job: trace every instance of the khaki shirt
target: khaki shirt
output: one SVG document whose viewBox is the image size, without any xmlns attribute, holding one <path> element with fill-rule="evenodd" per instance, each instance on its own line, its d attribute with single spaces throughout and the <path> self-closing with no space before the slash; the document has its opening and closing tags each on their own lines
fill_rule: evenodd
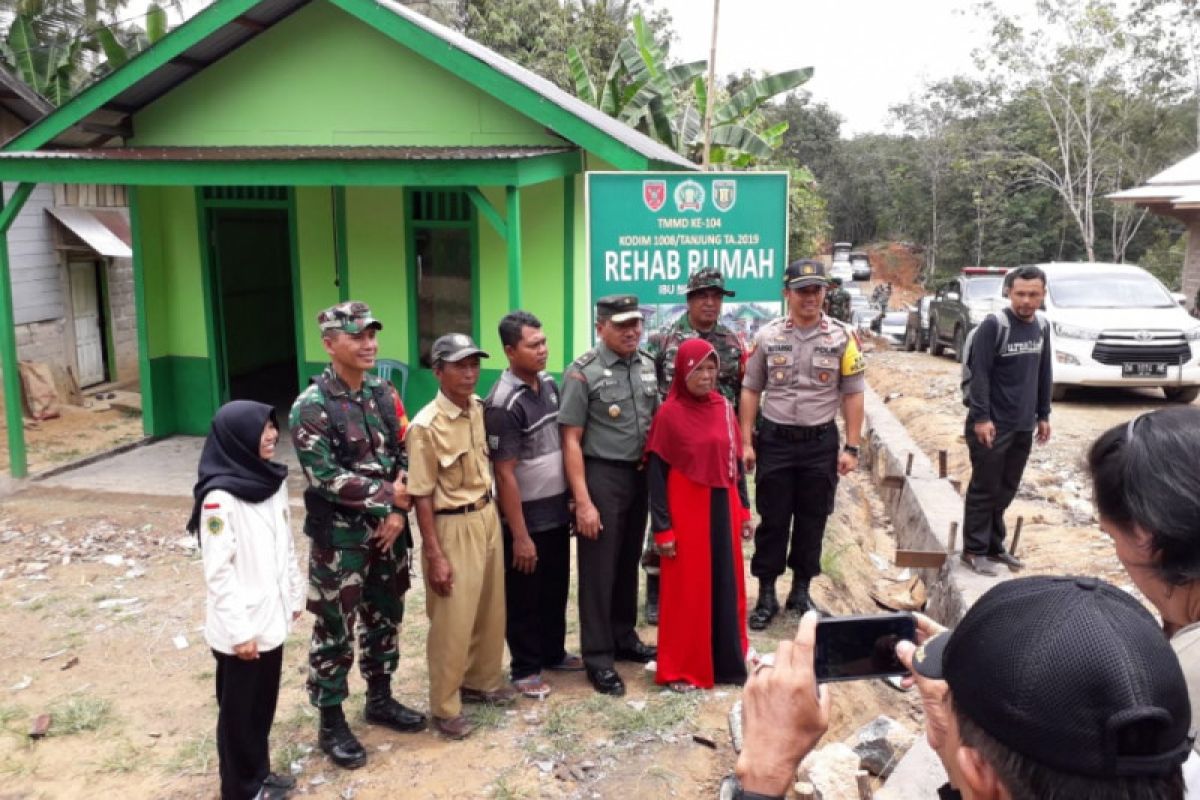
<svg viewBox="0 0 1200 800">
<path fill-rule="evenodd" d="M 439 391 L 434 400 L 427 404 L 411 421 L 405 439 L 409 452 L 408 492 L 415 497 L 433 496 L 435 510 L 447 510 L 473 503 L 491 491 L 492 482 L 489 464 L 482 400 L 474 396 L 469 411 L 464 411 Z"/>
<path fill-rule="evenodd" d="M 777 319 L 762 327 L 755 336 L 742 386 L 756 392 L 767 391 L 762 406 L 762 416 L 778 424 L 802 426 L 820 425 L 835 419 L 843 395 L 865 392 L 865 365 L 856 335 L 845 325 L 823 314 L 818 324 L 806 330 L 795 327 L 789 317 Z"/>
<path fill-rule="evenodd" d="M 585 456 L 630 462 L 641 460 L 652 417 L 659 405 L 658 387 L 653 359 L 639 349 L 628 359 L 622 359 L 601 342 L 595 348 L 576 359 L 568 368 L 564 376 L 558 422 L 562 425 L 584 428 L 582 447 Z"/>
</svg>

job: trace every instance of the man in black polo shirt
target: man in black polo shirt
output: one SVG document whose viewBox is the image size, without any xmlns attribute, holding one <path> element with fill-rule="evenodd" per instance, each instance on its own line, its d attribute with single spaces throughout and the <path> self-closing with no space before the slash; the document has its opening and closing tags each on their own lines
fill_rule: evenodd
<svg viewBox="0 0 1200 800">
<path fill-rule="evenodd" d="M 542 669 L 583 670 L 581 657 L 565 652 L 565 616 L 569 586 L 570 542 L 568 497 L 562 459 L 558 422 L 559 390 L 553 378 L 544 372 L 548 357 L 547 340 L 539 320 L 527 311 L 514 311 L 500 320 L 499 333 L 509 365 L 485 400 L 485 423 L 504 525 L 505 564 L 506 636 L 511 656 L 511 678 L 515 687 L 528 697 L 544 698 L 551 690 L 540 674 Z"/>
<path fill-rule="evenodd" d="M 962 562 L 979 574 L 996 575 L 988 560 L 1002 563 L 1015 571 L 1024 567 L 1021 561 L 1003 548 L 1006 531 L 1003 515 L 1015 496 L 1036 434 L 1039 445 L 1048 441 L 1051 434 L 1049 419 L 1052 376 L 1051 353 L 1047 324 L 1037 315 L 1046 291 L 1046 276 L 1038 267 L 1028 266 L 1011 271 L 1005 279 L 1011 307 L 985 318 L 979 325 L 969 351 L 970 381 L 965 435 L 972 465 L 972 473 L 964 504 Z"/>
</svg>

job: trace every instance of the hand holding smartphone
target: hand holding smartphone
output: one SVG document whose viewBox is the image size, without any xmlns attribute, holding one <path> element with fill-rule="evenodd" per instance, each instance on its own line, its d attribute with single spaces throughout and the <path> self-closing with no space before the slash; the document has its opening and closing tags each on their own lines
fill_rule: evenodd
<svg viewBox="0 0 1200 800">
<path fill-rule="evenodd" d="M 909 672 L 897 658 L 895 652 L 896 645 L 900 640 L 916 641 L 916 619 L 911 613 L 900 613 L 822 618 L 817 625 L 814 658 L 814 669 L 818 682 L 870 679 L 905 675 Z"/>
</svg>

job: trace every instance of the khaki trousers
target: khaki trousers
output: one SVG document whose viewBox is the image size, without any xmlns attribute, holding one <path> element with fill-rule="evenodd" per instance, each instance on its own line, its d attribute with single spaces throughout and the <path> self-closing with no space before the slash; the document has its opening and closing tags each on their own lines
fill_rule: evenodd
<svg viewBox="0 0 1200 800">
<path fill-rule="evenodd" d="M 437 596 L 426 577 L 426 609 L 430 622 L 427 645 L 431 714 L 441 718 L 453 718 L 461 713 L 460 687 L 490 692 L 502 687 L 504 680 L 502 663 L 506 620 L 505 613 L 503 548 L 500 522 L 494 501 L 481 510 L 457 515 L 435 516 L 440 544 L 453 570 L 453 589 L 448 597 Z"/>
</svg>

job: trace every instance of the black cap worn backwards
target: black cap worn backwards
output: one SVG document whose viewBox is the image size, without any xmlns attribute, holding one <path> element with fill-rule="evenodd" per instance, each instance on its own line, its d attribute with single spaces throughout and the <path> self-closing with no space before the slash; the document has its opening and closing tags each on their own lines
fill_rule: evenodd
<svg viewBox="0 0 1200 800">
<path fill-rule="evenodd" d="M 598 320 L 609 320 L 615 323 L 621 323 L 631 320 L 644 318 L 640 308 L 638 298 L 634 295 L 608 295 L 596 300 L 596 316 Z"/>
<path fill-rule="evenodd" d="M 811 285 L 827 286 L 827 275 L 825 266 L 823 262 L 811 259 L 800 259 L 789 264 L 785 271 L 784 282 L 785 288 L 800 288 Z"/>
<path fill-rule="evenodd" d="M 439 337 L 433 344 L 431 350 L 431 362 L 456 362 L 470 356 L 475 355 L 485 358 L 489 357 L 488 353 L 477 347 L 471 337 L 460 333 L 451 333 Z"/>
<path fill-rule="evenodd" d="M 1038 576 L 1005 581 L 981 596 L 953 631 L 941 634 L 919 647 L 913 661 L 916 673 L 948 682 L 955 707 L 1003 746 L 1047 767 L 1065 773 L 1095 778 L 1166 776 L 1188 757 L 1190 717 L 1188 690 L 1177 657 L 1153 617 L 1127 593 L 1095 578 Z"/>
</svg>

